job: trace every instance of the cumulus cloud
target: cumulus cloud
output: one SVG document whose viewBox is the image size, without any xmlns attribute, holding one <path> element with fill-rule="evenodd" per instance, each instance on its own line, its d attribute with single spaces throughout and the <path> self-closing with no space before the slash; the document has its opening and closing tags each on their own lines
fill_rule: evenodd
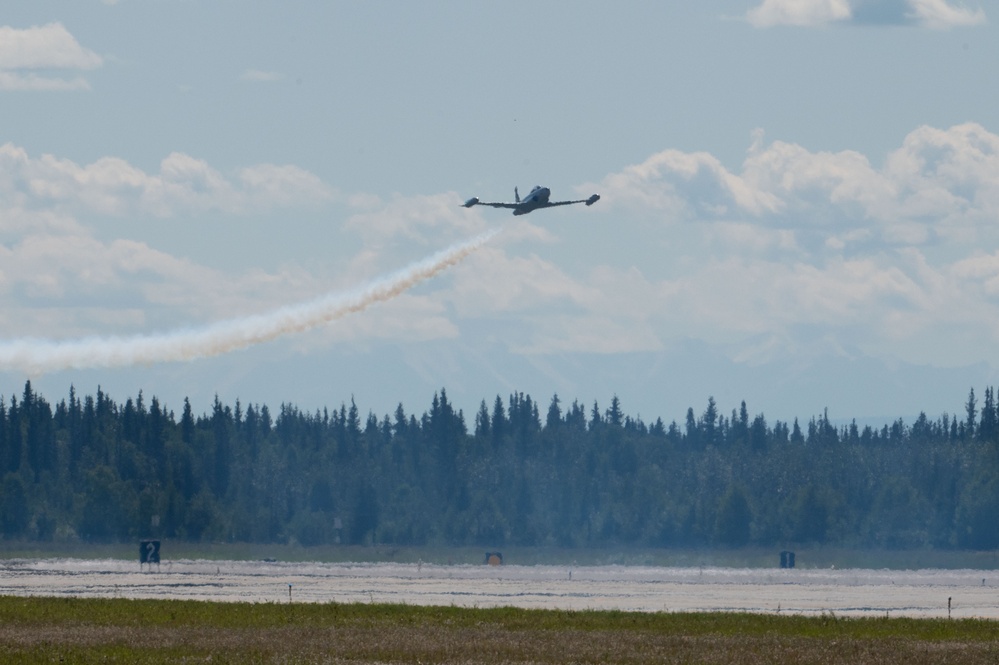
<svg viewBox="0 0 999 665">
<path fill-rule="evenodd" d="M 296 166 L 265 164 L 244 168 L 233 177 L 228 177 L 202 160 L 182 153 L 172 153 L 162 160 L 158 173 L 147 173 L 118 157 L 104 157 L 86 166 L 50 155 L 31 157 L 24 148 L 8 143 L 0 146 L 0 191 L 10 197 L 40 205 L 64 206 L 73 209 L 80 208 L 108 215 L 120 215 L 136 212 L 164 216 L 187 212 L 217 211 L 237 213 L 282 206 L 317 204 L 331 199 L 333 192 L 317 176 Z"/>
<path fill-rule="evenodd" d="M 846 20 L 851 17 L 851 8 L 847 0 L 765 0 L 761 5 L 748 11 L 747 20 L 756 27 L 769 27 L 777 25 L 811 26 Z"/>
<path fill-rule="evenodd" d="M 452 239 L 481 233 L 486 225 L 480 215 L 471 213 L 457 204 L 461 200 L 455 192 L 409 197 L 395 196 L 386 201 L 372 195 L 356 195 L 349 198 L 348 202 L 355 212 L 346 221 L 345 227 L 357 232 L 370 244 L 379 244 L 389 239 L 403 238 L 410 241 L 426 242 L 428 233 L 433 232 L 438 237 Z"/>
<path fill-rule="evenodd" d="M 176 328 L 179 321 L 195 324 L 267 310 L 294 298 L 307 299 L 335 288 L 350 288 L 367 278 L 406 263 L 398 243 L 388 242 L 398 234 L 411 257 L 414 243 L 437 250 L 452 237 L 465 239 L 482 231 L 486 222 L 458 206 L 455 193 L 413 198 L 358 196 L 347 202 L 355 217 L 347 223 L 366 243 L 351 260 L 340 250 L 334 275 L 311 272 L 297 263 L 234 273 L 159 249 L 139 240 L 103 237 L 77 219 L 83 213 L 97 212 L 102 216 L 152 215 L 175 216 L 214 210 L 229 215 L 250 215 L 269 208 L 321 204 L 334 197 L 332 190 L 313 174 L 292 165 L 258 164 L 225 174 L 202 160 L 179 152 L 168 155 L 152 173 L 117 157 L 105 157 L 85 165 L 54 155 L 33 156 L 16 144 L 0 145 L 0 304 L 9 315 L 0 324 L 0 337 L 39 336 L 75 337 L 99 334 L 126 334 Z M 403 294 L 395 302 L 333 328 L 318 330 L 289 343 L 300 351 L 315 351 L 336 343 L 371 344 L 388 339 L 425 340 L 453 338 L 459 333 L 446 303 L 435 292 Z"/>
<path fill-rule="evenodd" d="M 657 209 L 676 214 L 708 213 L 714 215 L 724 215 L 735 209 L 754 212 L 775 211 L 782 205 L 777 197 L 759 188 L 754 188 L 743 178 L 730 172 L 712 155 L 705 153 L 685 153 L 671 149 L 653 155 L 641 164 L 631 166 L 620 173 L 607 176 L 601 185 L 603 189 L 612 193 L 615 199 L 632 203 L 639 207 Z"/>
<path fill-rule="evenodd" d="M 839 23 L 861 25 L 913 25 L 937 29 L 978 25 L 986 22 L 985 10 L 950 3 L 946 0 L 764 0 L 760 5 L 749 10 L 746 15 L 747 21 L 756 27 L 768 27 L 783 25 L 812 27 Z"/>
<path fill-rule="evenodd" d="M 946 128 L 918 127 L 879 164 L 857 150 L 819 151 L 755 134 L 743 164 L 733 170 L 709 153 L 666 150 L 608 176 L 601 183 L 580 185 L 580 191 L 600 191 L 604 199 L 591 215 L 612 217 L 587 226 L 587 242 L 558 237 L 533 217 L 508 221 L 500 237 L 450 274 L 450 283 L 426 299 L 409 302 L 407 311 L 388 308 L 369 321 L 351 323 L 340 335 L 374 325 L 386 335 L 405 339 L 404 316 L 412 316 L 422 339 L 468 334 L 472 330 L 513 353 L 538 357 L 548 354 L 656 352 L 694 338 L 725 347 L 737 362 L 764 363 L 819 347 L 926 364 L 926 349 L 948 346 L 932 359 L 941 365 L 977 361 L 981 349 L 999 342 L 999 279 L 999 254 L 981 254 L 980 248 L 999 244 L 999 137 L 974 122 Z M 393 238 L 420 243 L 479 231 L 484 223 L 480 212 L 459 208 L 457 193 L 420 197 L 351 197 L 354 212 L 347 222 L 374 255 Z M 595 243 L 605 249 L 579 258 L 570 255 Z M 947 339 L 961 339 L 960 345 L 942 344 Z"/>
<path fill-rule="evenodd" d="M 426 292 L 415 292 L 360 318 L 291 342 L 311 351 L 342 342 L 375 346 L 390 341 L 452 340 L 473 334 L 512 353 L 539 358 L 547 354 L 656 352 L 695 339 L 722 346 L 737 362 L 764 363 L 819 346 L 926 364 L 926 348 L 935 349 L 934 364 L 977 362 L 999 337 L 999 183 L 999 137 L 976 123 L 945 128 L 917 127 L 878 164 L 857 150 L 821 151 L 755 134 L 743 163 L 732 169 L 709 153 L 666 150 L 583 188 L 605 196 L 571 231 L 545 224 L 541 213 L 522 218 L 500 217 L 503 233 Z M 283 301 L 288 293 L 317 294 L 330 287 L 300 267 L 230 275 L 131 240 L 94 238 L 75 221 L 78 211 L 141 212 L 167 215 L 207 209 L 247 214 L 258 208 L 327 200 L 331 191 L 309 173 L 291 166 L 257 165 L 227 174 L 190 155 L 170 154 L 153 174 L 112 156 L 84 166 L 53 156 L 33 157 L 10 143 L 0 149 L 0 301 L 11 315 L 2 322 L 5 336 L 57 329 L 70 336 L 109 328 L 125 333 L 247 314 Z M 456 192 L 413 197 L 342 196 L 349 211 L 344 226 L 363 241 L 350 266 L 333 279 L 360 279 L 406 262 L 398 257 L 476 234 L 497 221 L 495 212 L 462 209 Z"/>
<path fill-rule="evenodd" d="M 981 222 L 999 217 L 999 137 L 974 122 L 943 129 L 921 127 L 908 134 L 901 147 L 892 152 L 882 166 L 874 166 L 866 156 L 856 151 L 813 152 L 802 146 L 777 140 L 765 146 L 757 135 L 740 171 L 732 172 L 711 155 L 667 150 L 652 156 L 644 162 L 607 176 L 597 187 L 607 193 L 608 203 L 656 212 L 668 219 L 754 219 L 772 228 L 823 229 L 840 244 L 876 236 L 886 242 L 897 236 L 903 244 L 918 243 L 931 237 L 964 235 L 967 240 L 992 227 L 983 227 Z"/>
<path fill-rule="evenodd" d="M 536 272 L 521 288 L 540 297 L 542 283 L 563 284 L 553 302 L 571 299 L 578 311 L 547 322 L 546 337 L 585 346 L 585 335 L 572 332 L 581 323 L 599 331 L 602 317 L 626 322 L 627 330 L 651 332 L 663 347 L 693 338 L 729 349 L 733 361 L 761 363 L 786 359 L 795 349 L 826 348 L 921 364 L 949 366 L 978 362 L 999 340 L 999 253 L 990 249 L 999 246 L 999 137 L 978 124 L 967 123 L 947 128 L 917 127 L 879 164 L 857 151 L 825 152 L 756 135 L 741 168 L 729 169 L 710 154 L 666 150 L 582 189 L 600 191 L 615 219 L 632 212 L 630 225 L 615 224 L 619 240 L 608 239 L 608 245 L 660 247 L 656 264 L 642 263 L 637 275 L 629 255 L 623 262 L 609 259 L 599 280 L 596 272 L 567 282 Z M 617 306 L 591 294 L 605 290 L 619 298 Z M 552 333 L 553 321 L 562 321 L 562 339 Z M 513 301 L 532 301 L 520 294 Z"/>
<path fill-rule="evenodd" d="M 945 128 L 917 127 L 879 164 L 857 150 L 825 152 L 755 134 L 743 164 L 731 169 L 709 153 L 666 150 L 582 189 L 606 195 L 593 215 L 614 214 L 613 230 L 597 224 L 587 232 L 608 234 L 604 251 L 572 268 L 562 246 L 570 243 L 533 218 L 505 219 L 504 233 L 453 272 L 433 293 L 412 294 L 363 318 L 294 342 L 312 349 L 336 342 L 454 339 L 470 328 L 486 331 L 511 352 L 520 354 L 653 352 L 694 338 L 725 346 L 739 362 L 768 362 L 795 348 L 811 348 L 820 334 L 823 345 L 912 360 L 948 335 L 964 341 L 939 356 L 942 363 L 969 359 L 973 350 L 999 341 L 999 255 L 980 251 L 999 240 L 999 137 L 975 123 Z M 122 215 L 132 210 L 165 215 L 209 209 L 245 214 L 257 208 L 326 200 L 332 194 L 317 178 L 293 166 L 257 165 L 227 175 L 191 155 L 170 154 L 153 174 L 112 156 L 84 166 L 48 154 L 37 158 L 10 144 L 0 148 L 0 231 L 25 237 L 0 249 L 0 292 L 16 315 L 7 330 L 58 325 L 71 330 L 110 324 L 129 330 L 154 328 L 159 316 L 198 321 L 243 314 L 280 301 L 287 292 L 316 293 L 325 287 L 302 270 L 229 276 L 129 240 L 98 241 L 79 228 L 72 213 L 82 209 Z M 461 209 L 456 192 L 414 197 L 344 196 L 350 213 L 344 225 L 364 242 L 346 273 L 356 277 L 386 269 L 403 252 L 477 234 L 488 224 L 481 211 Z M 670 248 L 654 265 L 610 249 L 637 245 L 625 239 L 635 219 L 645 218 L 638 244 Z M 25 303 L 82 302 L 57 314 L 45 306 L 24 310 Z"/>
<path fill-rule="evenodd" d="M 628 353 L 660 350 L 664 336 L 656 325 L 674 287 L 670 284 L 650 278 L 636 267 L 624 268 L 618 264 L 600 263 L 589 268 L 581 275 L 573 275 L 549 252 L 531 252 L 537 245 L 502 246 L 502 235 L 453 270 L 453 284 L 443 297 L 450 303 L 456 320 L 478 322 L 487 343 L 504 346 L 514 353 L 532 356 L 571 353 Z"/>
<path fill-rule="evenodd" d="M 157 171 L 150 173 L 118 157 L 105 157 L 84 165 L 53 155 L 32 156 L 21 147 L 8 143 L 0 146 L 0 301 L 6 313 L 2 335 L 43 334 L 56 329 L 62 337 L 112 329 L 117 332 L 176 327 L 177 320 L 201 321 L 241 315 L 285 302 L 289 293 L 314 295 L 330 287 L 297 266 L 282 266 L 269 273 L 255 268 L 236 276 L 157 249 L 139 240 L 100 237 L 79 219 L 89 212 L 102 217 L 140 215 L 171 217 L 202 212 L 219 212 L 229 215 L 253 215 L 277 208 L 324 204 L 334 193 L 315 175 L 292 165 L 257 164 L 226 174 L 189 155 L 174 152 L 163 159 Z"/>
<path fill-rule="evenodd" d="M 64 338 L 110 332 L 114 334 L 176 328 L 179 320 L 194 323 L 245 315 L 288 302 L 288 293 L 312 295 L 321 293 L 330 286 L 301 268 L 289 265 L 271 273 L 257 268 L 235 275 L 155 248 L 144 242 L 122 238 L 100 239 L 79 224 L 69 228 L 30 229 L 14 241 L 0 245 L 0 302 L 7 315 L 0 324 L 0 336 L 7 338 L 23 336 L 52 336 Z M 0 210 L 0 224 L 9 214 Z"/>
<path fill-rule="evenodd" d="M 71 234 L 80 233 L 83 228 L 75 217 L 64 212 L 47 209 L 33 209 L 22 207 L 23 202 L 8 201 L 6 205 L 0 206 L 0 237 L 21 237 L 27 233 L 67 233 Z"/>
<path fill-rule="evenodd" d="M 964 7 L 956 7 L 949 4 L 944 0 L 911 0 L 911 16 L 919 23 L 928 27 L 942 29 L 953 27 L 978 25 L 986 22 L 985 11 L 980 8 L 974 10 Z"/>
<path fill-rule="evenodd" d="M 0 68 L 7 70 L 18 69 L 93 69 L 102 65 L 102 58 L 88 49 L 83 48 L 61 23 L 51 23 L 43 26 L 24 29 L 17 29 L 7 26 L 0 26 Z"/>
<path fill-rule="evenodd" d="M 35 73 L 39 70 L 92 70 L 102 66 L 103 60 L 99 55 L 81 45 L 63 25 L 57 22 L 25 29 L 21 29 L 0 25 L 0 90 L 37 90 L 41 91 L 89 89 L 89 84 L 84 77 L 61 78 Z"/>
</svg>

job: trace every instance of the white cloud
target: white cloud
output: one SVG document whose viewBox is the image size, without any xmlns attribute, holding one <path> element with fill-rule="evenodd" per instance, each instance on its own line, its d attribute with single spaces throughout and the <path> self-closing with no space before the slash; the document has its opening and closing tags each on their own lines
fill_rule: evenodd
<svg viewBox="0 0 999 665">
<path fill-rule="evenodd" d="M 770 207 L 773 212 L 796 212 L 819 203 L 830 203 L 840 206 L 858 205 L 862 207 L 870 207 L 886 194 L 884 185 L 877 177 L 866 157 L 854 151 L 812 153 L 799 146 L 778 141 L 763 149 L 752 151 L 747 158 L 740 176 L 748 189 L 765 193 L 781 203 Z"/>
<path fill-rule="evenodd" d="M 78 42 L 61 23 L 51 23 L 47 25 L 21 29 L 0 25 L 0 90 L 25 90 L 48 91 L 89 89 L 89 83 L 83 77 L 74 77 L 69 79 L 38 75 L 31 70 L 92 70 L 103 65 L 103 59 L 92 51 L 81 46 Z"/>
<path fill-rule="evenodd" d="M 325 203 L 333 194 L 316 176 L 298 167 L 265 164 L 244 168 L 230 178 L 197 158 L 175 152 L 163 160 L 157 173 L 150 174 L 118 157 L 105 157 L 85 166 L 53 155 L 31 156 L 22 148 L 9 143 L 0 147 L 0 304 L 9 315 L 0 327 L 2 336 L 35 335 L 66 337 L 110 330 L 117 334 L 147 330 L 175 328 L 178 320 L 195 323 L 255 312 L 287 301 L 292 292 L 306 299 L 330 288 L 294 265 L 266 272 L 257 268 L 235 276 L 156 249 L 141 241 L 121 239 L 103 240 L 77 220 L 81 213 L 96 212 L 102 215 L 150 214 L 166 216 L 212 211 L 248 215 L 268 208 Z"/>
<path fill-rule="evenodd" d="M 916 250 L 885 251 L 853 258 L 807 256 L 797 252 L 774 259 L 765 256 L 766 248 L 732 245 L 716 246 L 716 253 L 686 265 L 676 278 L 650 279 L 645 269 L 612 261 L 597 265 L 585 275 L 572 277 L 550 258 L 534 254 L 521 256 L 490 245 L 453 271 L 453 287 L 437 295 L 453 303 L 456 321 L 488 321 L 493 341 L 518 354 L 621 353 L 657 351 L 693 338 L 730 348 L 733 359 L 757 363 L 779 359 L 792 348 L 807 347 L 818 330 L 826 341 L 845 348 L 860 348 L 885 358 L 906 354 L 906 344 L 923 349 L 953 323 L 966 328 L 978 327 L 999 312 L 996 304 L 981 305 L 966 281 L 951 274 L 955 270 L 999 285 L 999 260 L 992 256 L 969 265 L 931 264 Z M 999 341 L 986 326 L 979 334 L 979 344 Z M 709 224 L 696 226 L 707 234 L 722 233 Z M 960 360 L 960 348 L 939 355 Z"/>
<path fill-rule="evenodd" d="M 649 280 L 636 268 L 622 270 L 608 265 L 597 265 L 582 278 L 573 278 L 551 259 L 533 253 L 526 256 L 507 250 L 495 243 L 484 247 L 452 271 L 453 287 L 443 297 L 452 303 L 457 320 L 487 321 L 489 343 L 498 343 L 514 353 L 531 355 L 553 353 L 612 353 L 657 350 L 661 347 L 660 336 L 652 321 L 670 286 Z"/>
<path fill-rule="evenodd" d="M 453 320 L 445 302 L 433 295 L 417 295 L 408 293 L 395 297 L 391 301 L 365 311 L 363 315 L 342 318 L 335 325 L 317 329 L 302 337 L 289 340 L 300 353 L 315 352 L 339 343 L 349 343 L 362 350 L 367 350 L 386 341 L 397 342 L 403 340 L 410 343 L 444 339 L 456 339 L 460 334 L 460 329 Z"/>
<path fill-rule="evenodd" d="M 89 90 L 90 86 L 87 80 L 81 77 L 67 79 L 39 76 L 33 73 L 23 74 L 6 71 L 0 71 L 0 90 L 15 91 L 60 91 Z"/>
<path fill-rule="evenodd" d="M 784 228 L 770 228 L 748 221 L 731 222 L 723 220 L 705 226 L 702 230 L 703 235 L 712 249 L 727 253 L 732 251 L 747 252 L 761 256 L 778 255 L 791 256 L 800 254 L 803 250 L 798 246 L 793 229 Z"/>
<path fill-rule="evenodd" d="M 989 322 L 999 318 L 999 255 L 973 254 L 955 261 L 930 258 L 917 248 L 878 249 L 850 257 L 835 249 L 821 256 L 798 250 L 790 230 L 761 227 L 757 218 L 742 223 L 703 220 L 688 226 L 710 240 L 711 253 L 687 264 L 672 277 L 650 278 L 648 269 L 617 260 L 609 248 L 600 262 L 581 275 L 572 275 L 563 268 L 553 251 L 524 253 L 525 245 L 504 246 L 499 242 L 488 245 L 454 269 L 432 294 L 391 305 L 329 334 L 339 339 L 410 339 L 406 319 L 419 339 L 449 338 L 457 334 L 452 327 L 486 336 L 482 343 L 497 344 L 516 354 L 623 353 L 658 351 L 694 338 L 727 348 L 735 361 L 757 363 L 776 361 L 815 344 L 926 364 L 925 348 L 942 348 L 932 362 L 944 364 L 974 361 L 980 349 L 999 342 L 999 328 Z M 953 346 L 943 343 L 956 335 L 964 344 Z"/>
<path fill-rule="evenodd" d="M 262 164 L 242 169 L 232 178 L 227 177 L 204 161 L 182 153 L 172 153 L 161 161 L 159 174 L 149 174 L 118 157 L 105 157 L 85 166 L 50 155 L 32 158 L 24 149 L 10 143 L 0 146 L 0 192 L 42 205 L 53 205 L 84 209 L 110 215 L 120 215 L 136 212 L 165 216 L 186 212 L 217 211 L 239 213 L 269 208 L 322 203 L 333 198 L 333 191 L 312 173 L 292 165 Z"/>
<path fill-rule="evenodd" d="M 194 324 L 259 312 L 294 300 L 305 300 L 336 288 L 353 288 L 364 279 L 399 267 L 403 261 L 380 246 L 400 230 L 424 244 L 440 249 L 440 235 L 466 238 L 486 227 L 482 219 L 458 206 L 454 193 L 413 199 L 395 198 L 385 203 L 374 197 L 355 197 L 355 205 L 365 209 L 358 221 L 362 235 L 372 241 L 332 284 L 294 264 L 270 272 L 258 269 L 234 275 L 172 255 L 136 240 L 98 238 L 73 215 L 94 210 L 105 215 L 123 215 L 138 212 L 168 216 L 211 209 L 244 216 L 265 208 L 321 203 L 330 199 L 333 192 L 314 175 L 295 166 L 266 164 L 247 167 L 228 177 L 202 160 L 177 152 L 164 158 L 157 173 L 148 173 L 120 158 L 106 157 L 85 166 L 53 155 L 31 156 L 22 148 L 9 143 L 0 147 L 0 239 L 0 305 L 11 315 L 0 327 L 0 336 L 40 335 L 64 338 L 106 333 L 120 334 L 176 328 L 178 320 Z M 292 341 L 292 346 L 316 349 L 342 342 L 368 345 L 384 339 L 449 339 L 458 333 L 443 301 L 433 295 L 407 294 L 367 315 Z"/>
<path fill-rule="evenodd" d="M 615 200 L 626 202 L 638 207 L 660 210 L 674 215 L 704 213 L 722 217 L 733 210 L 753 212 L 775 211 L 782 205 L 777 197 L 758 188 L 754 188 L 740 176 L 731 173 L 714 157 L 706 153 L 685 153 L 672 149 L 655 154 L 642 163 L 629 167 L 620 173 L 607 176 L 600 185 L 604 191 L 610 192 Z"/>
<path fill-rule="evenodd" d="M 503 234 L 453 270 L 431 295 L 388 307 L 333 334 L 340 338 L 406 338 L 408 316 L 419 339 L 449 338 L 469 329 L 516 354 L 655 352 L 693 338 L 724 346 L 737 362 L 768 362 L 793 349 L 826 348 L 849 349 L 926 364 L 925 351 L 953 335 L 963 341 L 933 360 L 942 364 L 974 361 L 978 349 L 999 342 L 999 328 L 987 322 L 999 314 L 999 258 L 965 259 L 990 240 L 999 242 L 999 137 L 971 122 L 946 129 L 918 127 L 879 166 L 858 151 L 818 152 L 787 142 L 765 143 L 758 134 L 740 170 L 729 170 L 710 154 L 668 150 L 607 177 L 600 186 L 618 231 L 588 229 L 613 236 L 595 263 L 572 275 L 564 253 L 571 241 L 523 219 L 508 221 Z M 348 199 L 357 211 L 346 224 L 365 239 L 366 249 L 358 257 L 364 275 L 385 267 L 386 248 L 395 238 L 424 245 L 477 232 L 484 224 L 478 212 L 460 209 L 456 193 L 382 200 L 360 195 Z M 622 217 L 615 205 L 666 224 L 641 224 L 641 243 L 677 249 L 651 266 L 622 248 L 631 246 L 634 218 Z"/>
<path fill-rule="evenodd" d="M 240 79 L 245 81 L 264 82 L 275 82 L 285 79 L 284 75 L 277 72 L 252 69 L 247 69 L 241 74 Z"/>
<path fill-rule="evenodd" d="M 802 146 L 778 141 L 766 144 L 758 134 L 740 170 L 730 171 L 710 155 L 669 150 L 605 178 L 599 187 L 611 211 L 616 205 L 662 221 L 659 225 L 641 224 L 641 242 L 664 248 L 660 263 L 675 267 L 656 280 L 652 264 L 643 264 L 640 281 L 631 276 L 631 253 L 603 267 L 618 277 L 599 281 L 592 275 L 562 285 L 561 298 L 607 290 L 620 300 L 612 304 L 599 298 L 576 297 L 576 314 L 561 321 L 596 321 L 602 314 L 636 331 L 650 331 L 663 347 L 694 338 L 727 348 L 735 361 L 757 363 L 778 360 L 796 348 L 805 350 L 815 343 L 912 363 L 950 366 L 981 361 L 983 352 L 999 342 L 999 254 L 983 254 L 981 249 L 999 246 L 999 136 L 972 122 L 943 129 L 918 127 L 879 166 L 857 151 L 813 152 Z M 566 345 L 586 343 L 567 329 L 562 339 Z M 523 288 L 546 282 L 544 275 L 536 275 Z"/>
<path fill-rule="evenodd" d="M 980 8 L 973 10 L 968 8 L 951 6 L 944 0 L 910 0 L 913 15 L 918 22 L 928 27 L 942 29 L 954 27 L 980 25 L 986 22 L 985 12 Z"/>
<path fill-rule="evenodd" d="M 297 166 L 289 165 L 262 164 L 244 168 L 238 172 L 238 178 L 252 205 L 277 206 L 292 206 L 307 202 L 320 202 L 330 199 L 333 195 L 332 190 L 324 184 L 319 177 Z"/>
<path fill-rule="evenodd" d="M 403 238 L 425 243 L 428 232 L 436 232 L 436 238 L 444 237 L 452 240 L 467 237 L 479 233 L 486 227 L 482 217 L 459 206 L 460 199 L 455 192 L 441 194 L 407 197 L 396 196 L 386 201 L 371 195 L 354 195 L 348 201 L 358 211 L 349 217 L 344 226 L 357 232 L 370 244 L 379 244 L 390 239 Z"/>
<path fill-rule="evenodd" d="M 0 207 L 0 236 L 21 237 L 29 232 L 38 233 L 77 234 L 82 232 L 82 227 L 74 217 L 63 212 L 46 209 L 36 210 L 22 208 L 19 201 L 9 201 L 4 205 Z"/>
<path fill-rule="evenodd" d="M 933 362 L 942 364 L 981 360 L 981 350 L 999 344 L 999 255 L 981 249 L 999 246 L 999 136 L 970 123 L 943 129 L 918 127 L 879 165 L 858 151 L 822 152 L 756 135 L 741 168 L 729 169 L 711 154 L 666 150 L 606 178 L 598 191 L 606 195 L 592 223 L 555 236 L 557 226 L 540 226 L 541 219 L 501 217 L 504 232 L 425 291 L 417 291 L 341 324 L 291 341 L 294 347 L 312 351 L 345 342 L 374 348 L 388 341 L 463 339 L 472 330 L 508 352 L 539 358 L 547 354 L 658 352 L 693 338 L 722 346 L 738 362 L 763 363 L 818 345 L 926 364 L 926 348 L 942 349 Z M 310 173 L 291 166 L 257 165 L 227 175 L 189 154 L 170 154 L 152 175 L 114 156 L 84 166 L 48 154 L 34 159 L 21 147 L 0 145 L 0 233 L 21 239 L 0 245 L 0 302 L 11 315 L 3 326 L 4 336 L 58 329 L 62 337 L 114 328 L 115 332 L 173 328 L 178 320 L 195 323 L 261 311 L 290 297 L 307 298 L 331 288 L 299 267 L 230 275 L 130 240 L 104 241 L 90 236 L 72 217 L 81 210 L 122 214 L 135 210 L 166 215 L 207 209 L 246 214 L 257 208 L 327 200 L 331 191 Z M 418 197 L 344 196 L 353 214 L 344 224 L 364 242 L 345 274 L 356 282 L 406 263 L 401 257 L 476 234 L 488 225 L 480 211 L 461 208 L 459 195 L 451 192 Z M 595 245 L 601 248 L 579 259 L 571 254 Z M 639 211 L 639 223 L 614 207 Z M 659 246 L 672 253 L 645 260 Z M 612 224 L 601 223 L 606 205 Z"/>
<path fill-rule="evenodd" d="M 999 136 L 973 122 L 942 130 L 924 126 L 908 134 L 901 147 L 890 154 L 882 167 L 873 166 L 865 155 L 855 151 L 812 152 L 801 146 L 779 141 L 764 146 L 757 138 L 739 172 L 731 172 L 710 155 L 666 150 L 641 163 L 606 177 L 599 186 L 610 204 L 654 211 L 670 220 L 715 219 L 753 219 L 776 228 L 819 229 L 835 238 L 834 245 L 876 238 L 894 244 L 919 244 L 937 236 L 964 236 L 966 240 L 995 232 L 995 223 L 983 225 L 982 221 L 999 219 Z"/>
<path fill-rule="evenodd" d="M 7 26 L 0 26 L 0 69 L 93 69 L 102 65 L 102 58 L 88 49 L 82 47 L 61 23 L 51 23 L 43 26 L 24 29 L 18 29 Z"/>
<path fill-rule="evenodd" d="M 847 0 L 765 0 L 761 5 L 748 11 L 747 18 L 750 23 L 757 27 L 769 27 L 777 25 L 812 26 L 826 24 L 831 22 L 847 20 L 851 17 L 851 9 Z"/>
<path fill-rule="evenodd" d="M 811 27 L 840 23 L 847 23 L 867 25 L 915 25 L 936 29 L 943 29 L 984 24 L 987 19 L 982 8 L 973 9 L 949 3 L 945 0 L 764 0 L 760 5 L 747 11 L 746 20 L 756 27 L 770 27 L 780 25 Z"/>
<path fill-rule="evenodd" d="M 175 256 L 138 241 L 124 239 L 100 240 L 79 227 L 61 233 L 57 230 L 33 230 L 11 245 L 0 245 L 0 303 L 9 315 L 0 325 L 0 337 L 39 336 L 64 338 L 85 335 L 175 329 L 180 321 L 193 324 L 264 311 L 276 305 L 287 303 L 291 293 L 307 298 L 329 288 L 297 267 L 271 273 L 256 269 L 236 276 Z M 6 216 L 0 211 L 0 222 Z"/>
<path fill-rule="evenodd" d="M 599 293 L 590 286 L 572 279 L 552 262 L 537 255 L 523 256 L 512 255 L 495 246 L 486 246 L 456 270 L 454 295 L 463 316 L 496 316 L 514 313 L 520 315 L 548 308 L 557 302 L 563 306 L 581 307 L 599 297 Z"/>
</svg>

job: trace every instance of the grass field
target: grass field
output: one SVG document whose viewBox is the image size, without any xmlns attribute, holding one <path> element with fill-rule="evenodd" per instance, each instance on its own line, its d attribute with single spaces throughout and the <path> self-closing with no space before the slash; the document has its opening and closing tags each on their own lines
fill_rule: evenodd
<svg viewBox="0 0 999 665">
<path fill-rule="evenodd" d="M 846 619 L 833 616 L 813 617 L 735 614 L 641 614 L 617 612 L 578 612 L 359 604 L 222 604 L 188 601 L 155 601 L 0 597 L 0 662 L 50 663 L 55 662 L 156 663 L 176 662 L 457 663 L 806 663 L 883 664 L 996 663 L 999 659 L 999 622 L 978 620 Z"/>
</svg>

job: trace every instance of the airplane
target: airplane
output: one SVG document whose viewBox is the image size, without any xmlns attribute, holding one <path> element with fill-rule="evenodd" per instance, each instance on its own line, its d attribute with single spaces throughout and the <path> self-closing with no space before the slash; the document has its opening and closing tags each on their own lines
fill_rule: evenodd
<svg viewBox="0 0 999 665">
<path fill-rule="evenodd" d="M 463 207 L 470 208 L 476 205 L 483 205 L 498 208 L 505 208 L 512 209 L 515 216 L 527 214 L 538 209 L 581 203 L 590 206 L 601 198 L 598 194 L 591 195 L 588 199 L 565 201 L 557 201 L 553 202 L 549 200 L 551 193 L 549 187 L 535 186 L 528 195 L 521 199 L 517 188 L 515 187 L 515 203 L 480 201 L 479 197 L 473 197 L 464 202 Z"/>
</svg>

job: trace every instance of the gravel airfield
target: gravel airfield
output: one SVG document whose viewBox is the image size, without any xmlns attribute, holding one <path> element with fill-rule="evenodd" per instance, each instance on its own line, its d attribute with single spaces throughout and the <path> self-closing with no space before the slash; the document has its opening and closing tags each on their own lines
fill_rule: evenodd
<svg viewBox="0 0 999 665">
<path fill-rule="evenodd" d="M 137 562 L 113 560 L 55 559 L 9 559 L 0 563 L 0 594 L 18 596 L 190 599 L 222 602 L 295 603 L 391 603 L 485 608 L 507 606 L 544 609 L 658 612 L 736 612 L 929 618 L 999 618 L 999 572 L 975 570 L 916 570 L 696 568 L 625 566 L 562 566 L 305 563 L 255 561 L 176 560 L 141 567 Z"/>
</svg>

